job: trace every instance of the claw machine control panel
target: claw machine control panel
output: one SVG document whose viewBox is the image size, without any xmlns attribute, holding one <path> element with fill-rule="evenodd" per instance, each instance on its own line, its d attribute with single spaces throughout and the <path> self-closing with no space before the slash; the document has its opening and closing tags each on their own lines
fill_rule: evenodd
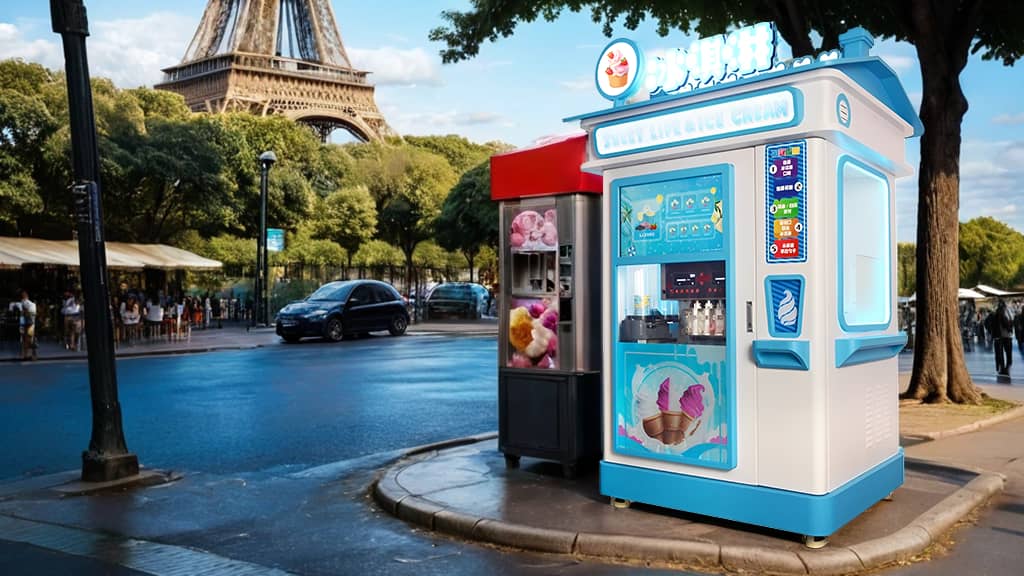
<svg viewBox="0 0 1024 576">
<path fill-rule="evenodd" d="M 604 335 L 603 457 L 600 466 L 600 492 L 618 501 L 637 502 L 794 532 L 817 543 L 903 484 L 903 456 L 898 433 L 898 353 L 906 341 L 895 322 L 895 179 L 912 173 L 905 160 L 904 139 L 921 134 L 921 124 L 894 71 L 869 52 L 874 40 L 861 28 L 840 35 L 841 51 L 781 63 L 776 57 L 774 24 L 761 23 L 665 52 L 647 54 L 631 40 L 615 39 L 599 54 L 594 71 L 598 92 L 613 103 L 610 108 L 572 118 L 590 135 L 586 170 L 603 176 L 604 258 L 602 264 Z"/>
</svg>

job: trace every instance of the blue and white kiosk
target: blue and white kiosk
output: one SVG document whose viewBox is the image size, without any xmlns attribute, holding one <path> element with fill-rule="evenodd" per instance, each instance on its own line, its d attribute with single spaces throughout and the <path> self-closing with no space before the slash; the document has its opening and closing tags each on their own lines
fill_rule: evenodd
<svg viewBox="0 0 1024 576">
<path fill-rule="evenodd" d="M 860 28 L 841 36 L 841 51 L 783 63 L 777 62 L 775 26 L 765 23 L 695 42 L 688 48 L 646 57 L 631 40 L 613 40 L 600 56 L 595 71 L 598 90 L 614 103 L 611 108 L 575 117 L 590 136 L 590 150 L 584 169 L 604 176 L 603 303 L 604 452 L 600 470 L 600 492 L 621 505 L 634 501 L 798 533 L 813 547 L 903 483 L 903 454 L 898 442 L 898 353 L 906 343 L 896 317 L 894 181 L 913 172 L 904 160 L 905 139 L 920 134 L 921 124 L 895 73 L 880 58 L 868 56 L 874 40 Z"/>
</svg>

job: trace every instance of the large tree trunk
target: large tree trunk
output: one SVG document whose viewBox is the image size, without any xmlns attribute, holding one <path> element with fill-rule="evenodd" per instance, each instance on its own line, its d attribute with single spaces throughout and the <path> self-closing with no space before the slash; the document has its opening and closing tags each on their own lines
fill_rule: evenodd
<svg viewBox="0 0 1024 576">
<path fill-rule="evenodd" d="M 927 0 L 914 0 L 911 9 L 915 44 L 921 64 L 923 91 L 920 116 L 925 129 L 921 139 L 917 241 L 917 324 L 913 372 L 909 389 L 903 396 L 929 402 L 981 403 L 982 394 L 972 382 L 965 366 L 958 319 L 957 296 L 959 284 L 958 236 L 959 232 L 959 162 L 961 143 L 961 122 L 967 110 L 967 102 L 961 88 L 959 76 L 966 63 L 975 24 L 971 24 L 971 9 L 962 15 L 951 2 L 948 8 L 938 7 Z M 939 9 L 950 13 L 937 13 Z"/>
</svg>

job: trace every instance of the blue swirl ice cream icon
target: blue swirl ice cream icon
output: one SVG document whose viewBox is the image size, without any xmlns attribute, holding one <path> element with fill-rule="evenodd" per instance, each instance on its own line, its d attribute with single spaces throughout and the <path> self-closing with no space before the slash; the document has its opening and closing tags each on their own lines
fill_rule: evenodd
<svg viewBox="0 0 1024 576">
<path fill-rule="evenodd" d="M 795 326 L 798 318 L 798 309 L 796 300 L 790 290 L 785 290 L 783 298 L 779 303 L 776 312 L 776 318 L 779 324 L 784 327 L 791 328 Z"/>
</svg>

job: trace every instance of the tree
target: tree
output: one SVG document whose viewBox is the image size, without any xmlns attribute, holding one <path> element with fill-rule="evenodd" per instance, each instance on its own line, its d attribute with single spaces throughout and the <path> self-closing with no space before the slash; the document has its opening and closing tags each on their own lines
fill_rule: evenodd
<svg viewBox="0 0 1024 576">
<path fill-rule="evenodd" d="M 374 197 L 378 212 L 378 225 L 382 238 L 398 247 L 404 255 L 407 285 L 413 285 L 413 253 L 419 243 L 430 238 L 434 231 L 434 224 L 445 198 L 456 179 L 455 173 L 444 158 L 432 153 L 408 146 L 375 145 L 376 155 L 371 155 L 358 159 L 356 163 L 364 176 L 366 185 Z"/>
<path fill-rule="evenodd" d="M 461 136 L 456 135 L 432 136 L 406 136 L 405 141 L 408 145 L 429 151 L 444 157 L 455 171 L 461 174 L 475 166 L 497 152 L 512 148 L 508 144 L 497 142 L 491 142 L 484 144 L 476 144 Z"/>
<path fill-rule="evenodd" d="M 490 161 L 485 160 L 470 171 L 466 172 L 449 194 L 445 201 L 436 225 L 436 239 L 441 246 L 450 251 L 460 251 L 466 259 L 470 273 L 470 281 L 473 281 L 474 259 L 482 246 L 497 247 L 499 235 L 498 224 L 498 204 L 490 199 Z"/>
<path fill-rule="evenodd" d="M 960 225 L 959 236 L 959 257 L 960 285 L 970 287 L 979 284 L 988 284 L 1003 288 L 1012 287 L 1024 262 L 1024 235 L 992 217 L 978 217 Z"/>
<path fill-rule="evenodd" d="M 958 1 L 906 0 L 899 2 L 876 0 L 766 0 L 739 3 L 655 0 L 644 2 L 624 2 L 617 0 L 550 0 L 537 2 L 489 0 L 473 0 L 473 10 L 467 12 L 447 11 L 441 14 L 452 26 L 433 29 L 429 38 L 448 44 L 441 53 L 444 62 L 454 62 L 477 55 L 481 42 L 511 35 L 517 23 L 534 21 L 539 15 L 551 21 L 565 8 L 575 11 L 589 5 L 595 21 L 603 22 L 606 36 L 619 16 L 631 30 L 648 15 L 658 20 L 658 31 L 663 35 L 673 28 L 688 32 L 693 21 L 700 19 L 696 31 L 703 35 L 721 33 L 729 26 L 771 18 L 797 57 L 815 53 L 810 31 L 818 31 L 822 40 L 819 49 L 833 48 L 838 36 L 835 29 L 841 22 L 850 27 L 862 25 L 875 35 L 911 42 L 917 50 L 924 88 L 920 116 L 925 129 L 921 141 L 918 214 L 917 325 L 913 376 L 906 397 L 932 402 L 979 403 L 982 395 L 971 381 L 964 364 L 957 309 L 957 251 L 961 123 L 968 106 L 959 81 L 971 53 L 982 52 L 983 59 L 997 59 L 1010 66 L 1024 53 L 1024 36 L 1015 24 L 1024 18 L 1024 4 L 1016 0 L 962 0 Z"/>
<path fill-rule="evenodd" d="M 916 292 L 916 245 L 908 242 L 899 242 L 897 246 L 898 284 L 898 288 L 897 292 L 899 296 L 909 297 Z"/>
<path fill-rule="evenodd" d="M 318 237 L 332 240 L 345 249 L 347 256 L 347 269 L 352 267 L 352 258 L 359 250 L 362 244 L 372 239 L 377 230 L 377 212 L 373 198 L 366 186 L 354 186 L 340 189 L 318 202 L 318 208 L 316 212 L 315 231 Z"/>
</svg>

